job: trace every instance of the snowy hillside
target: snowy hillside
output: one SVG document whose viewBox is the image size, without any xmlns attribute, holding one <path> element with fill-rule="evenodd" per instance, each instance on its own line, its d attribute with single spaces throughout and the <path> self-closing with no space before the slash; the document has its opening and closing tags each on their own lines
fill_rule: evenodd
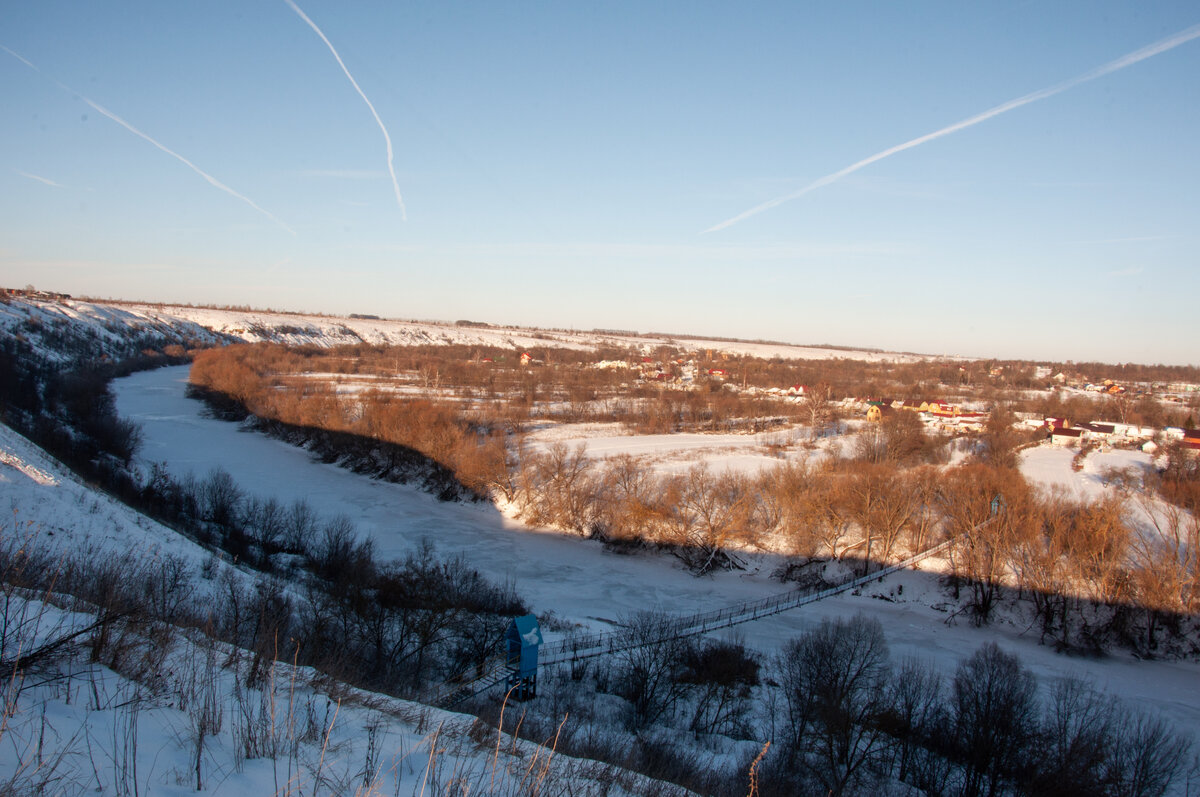
<svg viewBox="0 0 1200 797">
<path fill-rule="evenodd" d="M 840 358 L 869 361 L 911 362 L 922 358 L 915 355 L 871 351 L 773 344 L 576 331 L 527 329 L 479 325 L 461 326 L 450 323 L 359 318 L 115 302 L 96 302 L 12 297 L 0 307 L 0 328 L 25 336 L 36 345 L 58 350 L 65 340 L 79 346 L 90 346 L 94 354 L 107 353 L 114 357 L 132 353 L 159 340 L 158 346 L 190 340 L 212 343 L 234 341 L 258 342 L 262 341 L 326 347 L 367 343 L 373 345 L 429 345 L 452 344 L 521 348 L 555 347 L 591 350 L 599 346 L 636 347 L 648 351 L 664 344 L 696 351 L 708 350 L 767 358 L 802 359 Z"/>
<path fill-rule="evenodd" d="M 528 794 L 535 781 L 582 794 L 676 793 L 672 787 L 593 762 L 584 762 L 497 734 L 469 717 L 346 687 L 309 668 L 273 663 L 264 674 L 253 674 L 253 655 L 190 630 L 138 626 L 121 633 L 119 666 L 88 660 L 95 635 L 81 634 L 78 645 L 62 647 L 5 682 L 5 702 L 0 714 L 0 793 L 134 793 L 313 794 L 320 787 L 335 793 L 438 793 L 454 780 L 472 791 L 517 795 Z M 69 471 L 9 427 L 0 424 L 0 504 L 9 514 L 0 524 L 0 567 L 7 577 L 27 553 L 62 569 L 73 561 L 111 566 L 127 580 L 154 579 L 169 560 L 182 568 L 193 601 L 211 602 L 217 593 L 239 588 L 253 594 L 264 576 L 232 566 L 186 538 L 79 482 Z M 6 586 L 0 604 L 0 661 L 9 662 L 12 650 L 27 656 L 77 632 L 93 628 L 96 616 L 85 607 L 73 612 L 71 599 L 55 594 L 32 599 Z"/>
<path fill-rule="evenodd" d="M 94 561 L 114 557 L 131 571 L 148 564 L 160 565 L 165 558 L 173 557 L 195 572 L 206 571 L 205 583 L 221 578 L 227 570 L 239 574 L 204 548 L 110 497 L 80 482 L 77 477 L 31 442 L 5 425 L 0 424 L 0 503 L 6 514 L 2 525 L 5 540 L 19 539 L 57 559 L 65 557 Z"/>
<path fill-rule="evenodd" d="M 10 298 L 0 304 L 0 331 L 27 342 L 54 362 L 69 364 L 105 357 L 117 360 L 135 355 L 146 348 L 161 348 L 172 345 L 211 345 L 234 340 L 192 322 L 167 314 L 142 311 L 117 305 L 66 300 L 48 301 L 24 298 Z"/>
</svg>

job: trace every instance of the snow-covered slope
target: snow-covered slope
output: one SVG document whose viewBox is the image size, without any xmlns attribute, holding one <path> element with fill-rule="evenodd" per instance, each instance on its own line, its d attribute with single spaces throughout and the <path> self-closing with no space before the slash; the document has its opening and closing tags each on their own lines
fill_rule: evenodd
<svg viewBox="0 0 1200 797">
<path fill-rule="evenodd" d="M 201 325 L 175 316 L 116 305 L 73 301 L 48 301 L 24 298 L 12 298 L 0 304 L 0 332 L 22 339 L 53 361 L 68 365 L 107 357 L 116 360 L 135 355 L 145 348 L 161 348 L 171 345 L 210 345 L 233 340 Z"/>
<path fill-rule="evenodd" d="M 321 787 L 334 794 L 440 793 L 454 779 L 473 791 L 509 795 L 529 794 L 534 780 L 559 786 L 574 794 L 679 793 L 673 787 L 591 761 L 581 761 L 504 736 L 498 748 L 495 730 L 480 729 L 471 718 L 336 684 L 312 669 L 278 664 L 256 679 L 249 676 L 251 655 L 190 631 L 157 636 L 134 649 L 119 673 L 65 647 L 50 663 L 16 678 L 6 671 L 0 711 L 0 793 L 181 793 L 195 791 L 217 794 L 311 794 Z M 14 551 L 34 549 L 49 554 L 52 561 L 111 562 L 131 578 L 170 557 L 188 567 L 198 600 L 237 581 L 252 589 L 260 574 L 236 569 L 184 537 L 83 484 L 62 465 L 20 435 L 0 423 L 0 548 L 7 563 Z M 0 607 L 4 640 L 25 653 L 90 626 L 96 618 L 6 589 Z"/>
<path fill-rule="evenodd" d="M 254 577 L 237 570 L 196 543 L 85 484 L 60 463 L 9 427 L 0 423 L 0 509 L 0 542 L 16 541 L 59 558 L 67 557 L 92 562 L 115 560 L 131 572 L 140 565 L 157 564 L 169 557 L 182 562 L 193 574 L 206 573 L 196 581 L 202 590 L 231 576 L 252 583 Z"/>
<path fill-rule="evenodd" d="M 536 793 L 629 797 L 636 794 L 683 795 L 683 790 L 593 761 L 572 758 L 478 725 L 473 718 L 332 684 L 310 669 L 276 663 L 254 687 L 245 685 L 250 657 L 192 634 L 178 634 L 164 653 L 160 676 L 146 683 L 82 659 L 60 662 L 58 675 L 14 684 L 0 713 L 0 788 L 5 794 L 102 795 L 298 795 L 482 794 L 515 797 Z M 40 639 L 86 626 L 93 618 L 37 604 Z"/>
<path fill-rule="evenodd" d="M 121 347 L 121 340 L 179 342 L 187 339 L 209 343 L 238 340 L 253 342 L 265 341 L 327 347 L 365 343 L 376 345 L 429 345 L 452 344 L 530 349 L 555 347 L 591 350 L 601 346 L 634 347 L 648 351 L 665 344 L 695 351 L 709 350 L 767 358 L 804 359 L 846 358 L 855 360 L 904 362 L 922 359 L 915 355 L 884 352 L 760 343 L 642 336 L 597 332 L 527 329 L 492 326 L 461 326 L 451 323 L 360 318 L 149 304 L 36 299 L 27 297 L 13 297 L 0 306 L 0 327 L 55 349 L 65 335 L 75 348 L 90 346 L 94 356 L 105 352 L 114 357 L 137 351 L 150 343 Z"/>
</svg>

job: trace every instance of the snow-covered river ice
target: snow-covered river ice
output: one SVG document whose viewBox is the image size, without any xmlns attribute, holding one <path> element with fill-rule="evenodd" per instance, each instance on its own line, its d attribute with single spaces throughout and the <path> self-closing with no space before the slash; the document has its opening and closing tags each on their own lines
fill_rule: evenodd
<svg viewBox="0 0 1200 797">
<path fill-rule="evenodd" d="M 787 587 L 769 578 L 775 559 L 763 557 L 759 573 L 724 573 L 699 579 L 683 571 L 672 557 L 657 555 L 623 555 L 606 552 L 599 544 L 559 532 L 533 529 L 505 516 L 491 506 L 444 503 L 412 487 L 376 481 L 312 459 L 306 451 L 205 415 L 201 404 L 184 396 L 188 369 L 184 366 L 138 373 L 114 382 L 119 413 L 143 426 L 144 440 L 139 456 L 143 464 L 162 462 L 177 477 L 191 472 L 200 478 L 219 466 L 230 473 L 246 493 L 288 502 L 303 497 L 324 515 L 347 514 L 383 558 L 401 556 L 427 538 L 442 555 L 461 553 L 473 566 L 497 581 L 511 579 L 536 613 L 548 612 L 595 630 L 610 630 L 612 621 L 641 610 L 687 613 L 717 608 L 784 591 Z M 950 675 L 958 661 L 991 639 L 1015 653 L 1045 681 L 1075 674 L 1141 705 L 1154 705 L 1183 726 L 1200 733 L 1200 666 L 1192 662 L 1139 662 L 1120 652 L 1100 661 L 1069 658 L 1038 644 L 1036 631 L 1004 623 L 977 630 L 964 620 L 948 625 L 946 613 L 931 606 L 943 602 L 935 575 L 907 572 L 893 577 L 858 596 L 845 595 L 730 630 L 764 653 L 772 653 L 784 642 L 826 618 L 864 612 L 881 620 L 895 661 L 909 656 L 930 661 Z"/>
</svg>

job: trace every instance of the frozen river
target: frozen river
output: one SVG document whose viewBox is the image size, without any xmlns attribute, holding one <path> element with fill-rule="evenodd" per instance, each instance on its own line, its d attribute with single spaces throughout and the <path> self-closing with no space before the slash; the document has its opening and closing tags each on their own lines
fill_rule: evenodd
<svg viewBox="0 0 1200 797">
<path fill-rule="evenodd" d="M 612 628 L 608 621 L 645 609 L 687 614 L 781 592 L 786 588 L 768 577 L 774 561 L 764 557 L 759 574 L 726 573 L 699 579 L 684 572 L 672 557 L 651 555 L 626 556 L 605 552 L 599 544 L 558 532 L 532 529 L 499 513 L 493 506 L 443 503 L 414 488 L 376 481 L 312 459 L 307 452 L 257 433 L 241 431 L 238 425 L 203 416 L 201 403 L 185 397 L 187 366 L 138 373 L 114 382 L 119 413 L 143 426 L 145 440 L 139 455 L 143 463 L 162 462 L 177 476 L 192 472 L 200 478 L 218 466 L 229 472 L 247 493 L 289 501 L 303 497 L 324 515 L 345 514 L 374 542 L 382 558 L 401 556 L 427 537 L 441 554 L 462 553 L 472 565 L 495 580 L 511 579 L 536 613 L 548 612 L 597 630 Z M 735 632 L 766 653 L 826 617 L 864 612 L 881 619 L 895 660 L 910 656 L 932 661 L 949 674 L 960 660 L 991 639 L 1016 653 L 1043 679 L 1077 674 L 1142 705 L 1155 705 L 1181 724 L 1200 732 L 1200 667 L 1190 662 L 1138 662 L 1120 653 L 1101 661 L 1067 658 L 1037 644 L 1037 632 L 1005 624 L 977 630 L 965 622 L 946 624 L 946 614 L 930 607 L 942 601 L 935 576 L 908 572 L 875 587 L 873 592 L 891 599 L 847 595 L 740 627 Z"/>
<path fill-rule="evenodd" d="M 326 517 L 341 513 L 351 518 L 363 535 L 372 537 L 381 558 L 402 556 L 427 538 L 441 554 L 462 553 L 477 569 L 498 580 L 512 579 L 539 613 L 546 610 L 583 621 L 595 617 L 614 619 L 623 614 L 649 609 L 677 612 L 724 605 L 781 591 L 782 585 L 762 577 L 725 574 L 715 579 L 696 579 L 679 568 L 673 558 L 661 556 L 628 556 L 606 553 L 599 544 L 560 532 L 532 529 L 507 517 L 489 504 L 444 503 L 415 488 L 369 479 L 333 465 L 316 462 L 306 451 L 257 433 L 241 431 L 239 425 L 206 417 L 199 402 L 185 397 L 187 366 L 138 373 L 114 383 L 119 413 L 143 426 L 145 438 L 139 454 L 142 464 L 161 461 L 178 477 L 190 472 L 201 478 L 218 466 L 229 472 L 246 492 L 263 497 L 272 496 L 286 502 L 303 498 Z"/>
</svg>

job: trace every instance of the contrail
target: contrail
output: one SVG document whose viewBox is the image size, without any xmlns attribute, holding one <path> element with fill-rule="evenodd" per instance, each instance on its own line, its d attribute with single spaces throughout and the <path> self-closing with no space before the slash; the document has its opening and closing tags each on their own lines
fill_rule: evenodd
<svg viewBox="0 0 1200 797">
<path fill-rule="evenodd" d="M 941 129 L 887 149 L 813 182 L 794 192 L 765 202 L 704 230 L 702 235 L 727 228 L 748 218 L 814 191 L 878 161 L 933 140 L 959 131 L 1025 105 L 1050 97 L 1172 49 L 1200 37 L 1200 25 L 1196 25 L 1068 80 L 1009 101 Z"/>
<path fill-rule="evenodd" d="M 83 95 L 78 95 L 83 101 L 95 110 L 151 144 L 186 165 L 215 187 L 239 199 L 269 218 L 291 234 L 297 234 L 291 227 L 244 195 L 236 191 L 201 169 L 185 157 L 175 152 L 133 126 L 118 116 Z"/>
<path fill-rule="evenodd" d="M 23 177 L 40 182 L 46 185 L 54 187 L 63 187 L 61 184 L 45 177 L 22 171 L 16 171 L 17 174 Z"/>
<path fill-rule="evenodd" d="M 191 161 L 167 147 L 121 118 L 112 112 L 44 72 L 31 62 L 4 45 L 0 45 L 2 49 L 54 83 L 63 90 L 76 96 L 93 109 L 187 166 L 213 186 L 242 201 L 273 221 L 292 235 L 296 234 L 294 230 L 274 215 L 244 195 L 236 191 L 201 169 Z"/>
<path fill-rule="evenodd" d="M 392 141 L 386 128 L 375 108 L 348 69 L 334 46 L 321 30 L 298 6 L 293 0 L 284 0 L 301 19 L 310 26 L 315 33 L 319 36 L 329 49 L 354 88 L 366 104 L 382 132 L 386 144 L 387 158 L 387 164 L 396 199 L 402 216 L 402 220 L 407 221 L 406 208 L 399 188 L 394 166 L 394 157 Z"/>
</svg>

